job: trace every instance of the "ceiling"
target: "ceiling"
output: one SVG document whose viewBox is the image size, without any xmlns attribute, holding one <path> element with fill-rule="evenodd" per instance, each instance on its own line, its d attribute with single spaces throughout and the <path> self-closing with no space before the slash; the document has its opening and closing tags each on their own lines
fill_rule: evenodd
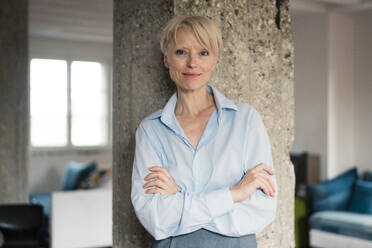
<svg viewBox="0 0 372 248">
<path fill-rule="evenodd" d="M 87 41 L 108 43 L 112 43 L 113 37 L 113 0 L 33 0 L 29 0 L 29 32 L 31 36 L 61 39 Z"/>
<path fill-rule="evenodd" d="M 290 5 L 292 13 L 297 11 L 301 12 L 305 11 L 310 12 L 320 12 L 335 11 L 340 12 L 351 13 L 363 11 L 368 11 L 372 10 L 372 0 L 290 0 Z"/>
<path fill-rule="evenodd" d="M 73 40 L 97 42 L 112 43 L 113 37 L 113 0 L 29 0 L 29 31 L 31 36 L 38 37 L 46 37 L 51 38 Z M 314 12 L 323 12 L 331 10 L 335 10 L 351 12 L 368 10 L 372 10 L 372 0 L 291 0 L 290 5 L 292 12 L 301 12 L 307 11 Z"/>
</svg>

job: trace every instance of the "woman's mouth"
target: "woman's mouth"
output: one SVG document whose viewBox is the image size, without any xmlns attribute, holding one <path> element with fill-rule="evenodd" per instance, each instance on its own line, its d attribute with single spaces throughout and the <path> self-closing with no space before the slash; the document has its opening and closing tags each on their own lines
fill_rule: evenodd
<svg viewBox="0 0 372 248">
<path fill-rule="evenodd" d="M 194 78 L 199 76 L 202 74 L 194 73 L 183 73 L 183 75 L 187 77 Z"/>
</svg>

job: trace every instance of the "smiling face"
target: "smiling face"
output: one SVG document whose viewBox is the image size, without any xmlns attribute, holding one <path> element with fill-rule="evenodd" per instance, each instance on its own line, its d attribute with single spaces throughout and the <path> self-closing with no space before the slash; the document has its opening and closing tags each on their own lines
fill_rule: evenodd
<svg viewBox="0 0 372 248">
<path fill-rule="evenodd" d="M 177 31 L 176 42 L 171 42 L 166 50 L 164 57 L 164 64 L 169 70 L 170 76 L 172 80 L 176 85 L 178 89 L 189 91 L 190 90 L 196 90 L 205 87 L 217 63 L 217 56 L 209 51 L 202 45 L 198 41 L 192 30 L 189 28 L 182 28 Z"/>
</svg>

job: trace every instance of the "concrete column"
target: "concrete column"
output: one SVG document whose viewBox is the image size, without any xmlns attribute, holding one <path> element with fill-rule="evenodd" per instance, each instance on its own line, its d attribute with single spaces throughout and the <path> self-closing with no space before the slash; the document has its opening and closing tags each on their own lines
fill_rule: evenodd
<svg viewBox="0 0 372 248">
<path fill-rule="evenodd" d="M 28 30 L 27 26 L 28 18 L 28 0 L 16 0 L 14 1 L 0 1 L 0 103 L 0 203 L 14 203 L 27 201 L 27 179 L 29 136 L 29 109 L 28 64 Z"/>
<path fill-rule="evenodd" d="M 229 97 L 238 101 L 249 103 L 259 111 L 263 119 L 271 140 L 273 156 L 279 188 L 279 197 L 276 221 L 258 235 L 258 243 L 260 247 L 294 247 L 294 171 L 289 159 L 289 153 L 293 140 L 294 103 L 293 90 L 293 44 L 288 6 L 288 1 L 235 0 L 214 0 L 204 1 L 192 0 L 124 1 L 116 0 L 114 7 L 114 69 L 113 138 L 114 200 L 113 233 L 114 247 L 150 247 L 151 238 L 137 221 L 130 200 L 130 189 L 135 129 L 143 118 L 150 113 L 162 107 L 175 89 L 165 72 L 159 47 L 159 35 L 162 28 L 172 16 L 180 14 L 192 14 L 209 16 L 219 22 L 223 34 L 224 46 L 216 71 L 210 82 Z"/>
</svg>

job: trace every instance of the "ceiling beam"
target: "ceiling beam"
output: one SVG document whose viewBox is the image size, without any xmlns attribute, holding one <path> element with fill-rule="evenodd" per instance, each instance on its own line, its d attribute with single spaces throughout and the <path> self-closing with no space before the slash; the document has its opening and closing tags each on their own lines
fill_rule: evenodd
<svg viewBox="0 0 372 248">
<path fill-rule="evenodd" d="M 368 10 L 372 9 L 372 0 L 290 0 L 290 9 L 292 13 L 313 13 L 336 12 L 345 12 L 343 13 L 352 12 L 356 12 Z"/>
<path fill-rule="evenodd" d="M 327 10 L 326 6 L 323 4 L 315 1 L 303 0 L 290 0 L 290 10 L 293 12 L 302 12 L 319 13 L 326 12 Z"/>
<path fill-rule="evenodd" d="M 314 1 L 322 2 L 326 4 L 345 5 L 353 5 L 358 4 L 362 2 L 361 0 L 316 0 Z"/>
</svg>

